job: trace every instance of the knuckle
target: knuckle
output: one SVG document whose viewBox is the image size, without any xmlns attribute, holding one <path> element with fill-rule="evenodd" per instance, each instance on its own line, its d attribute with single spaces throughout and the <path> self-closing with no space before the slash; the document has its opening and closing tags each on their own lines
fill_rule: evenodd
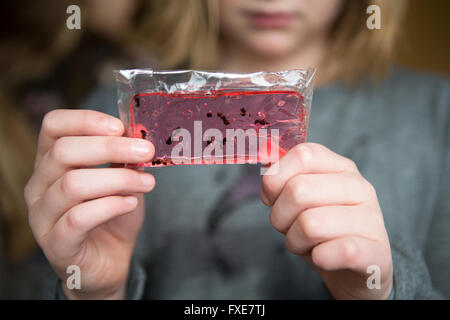
<svg viewBox="0 0 450 320">
<path fill-rule="evenodd" d="M 83 186 L 75 171 L 68 171 L 61 179 L 61 189 L 62 193 L 65 197 L 72 198 L 72 199 L 76 197 L 82 196 L 83 188 Z"/>
<path fill-rule="evenodd" d="M 96 113 L 91 110 L 79 110 L 79 112 L 80 124 L 84 127 L 82 128 L 86 128 L 92 120 L 96 121 L 100 120 Z"/>
<path fill-rule="evenodd" d="M 42 126 L 41 130 L 46 133 L 50 133 L 54 131 L 55 130 L 56 122 L 55 124 L 56 114 L 60 111 L 56 110 L 53 110 L 49 112 L 45 114 L 45 115 L 42 122 Z"/>
<path fill-rule="evenodd" d="M 298 145 L 294 147 L 294 152 L 301 166 L 306 167 L 310 164 L 312 157 L 312 152 L 311 147 L 306 144 L 298 144 Z"/>
<path fill-rule="evenodd" d="M 324 266 L 322 259 L 322 256 L 320 255 L 320 251 L 317 250 L 318 247 L 313 247 L 311 253 L 311 260 L 313 265 L 320 268 L 325 269 Z"/>
<path fill-rule="evenodd" d="M 370 199 L 376 196 L 376 191 L 373 185 L 358 172 L 349 172 L 351 173 L 346 173 L 346 175 L 351 182 L 360 192 L 365 199 L 364 200 Z"/>
<path fill-rule="evenodd" d="M 308 197 L 309 193 L 308 183 L 306 177 L 302 176 L 303 177 L 295 177 L 289 180 L 286 186 L 289 196 L 293 201 L 296 206 L 300 206 Z"/>
<path fill-rule="evenodd" d="M 32 187 L 30 186 L 30 182 L 28 181 L 24 188 L 23 192 L 25 201 L 28 207 L 30 205 L 30 201 L 32 197 L 31 195 L 32 193 Z"/>
<path fill-rule="evenodd" d="M 82 212 L 78 210 L 72 209 L 67 212 L 67 219 L 66 217 L 67 223 L 67 228 L 70 230 L 78 230 L 82 228 L 83 226 L 83 214 Z"/>
<path fill-rule="evenodd" d="M 53 160 L 59 163 L 64 164 L 68 164 L 69 160 L 67 156 L 68 154 L 68 150 L 70 150 L 70 139 L 67 137 L 60 137 L 54 144 L 51 150 L 51 154 L 50 155 Z"/>
<path fill-rule="evenodd" d="M 352 239 L 348 239 L 343 242 L 342 249 L 342 256 L 344 264 L 349 267 L 355 266 L 358 262 L 360 257 L 360 251 L 358 246 L 356 242 Z"/>
<path fill-rule="evenodd" d="M 297 217 L 298 222 L 297 223 L 300 230 L 300 231 L 306 239 L 313 240 L 320 240 L 320 235 L 319 233 L 320 231 L 318 218 L 312 214 L 310 213 L 312 212 L 308 211 L 300 214 L 298 218 Z"/>
<path fill-rule="evenodd" d="M 125 169 L 118 172 L 118 176 L 116 177 L 118 185 L 123 187 L 135 185 L 139 186 L 142 185 L 140 174 L 141 175 L 139 172 L 130 170 L 131 171 L 129 171 Z"/>
<path fill-rule="evenodd" d="M 122 147 L 122 146 L 121 142 L 120 144 L 121 138 L 115 138 L 103 136 L 104 137 L 101 137 L 97 138 L 96 145 L 97 151 L 98 149 L 99 154 L 104 155 L 104 157 L 108 159 L 112 159 L 114 155 L 122 153 L 126 149 Z"/>
<path fill-rule="evenodd" d="M 376 198 L 376 190 L 375 188 L 368 180 L 364 179 L 367 191 L 371 196 L 375 196 Z"/>
<path fill-rule="evenodd" d="M 99 111 L 89 110 L 79 110 L 80 112 L 79 116 L 80 120 L 81 130 L 84 132 L 88 132 L 97 131 L 98 125 L 98 124 L 103 123 L 106 118 L 106 117 L 110 117 L 103 113 L 97 112 Z"/>
<path fill-rule="evenodd" d="M 269 219 L 271 224 L 277 231 L 282 232 L 283 232 L 282 224 L 280 219 L 276 212 L 273 210 L 272 210 L 269 216 Z"/>
<path fill-rule="evenodd" d="M 295 239 L 293 239 L 293 237 L 288 234 L 285 238 L 285 245 L 288 251 L 294 254 L 300 254 L 300 251 L 296 243 Z"/>
<path fill-rule="evenodd" d="M 357 178 L 358 178 L 361 186 L 361 188 L 364 192 L 366 194 L 371 198 L 374 196 L 376 196 L 376 191 L 373 185 L 366 179 L 362 176 L 359 175 Z"/>
<path fill-rule="evenodd" d="M 354 161 L 354 160 L 347 158 L 345 158 L 345 168 L 350 171 L 358 171 L 358 168 L 355 162 Z"/>
</svg>

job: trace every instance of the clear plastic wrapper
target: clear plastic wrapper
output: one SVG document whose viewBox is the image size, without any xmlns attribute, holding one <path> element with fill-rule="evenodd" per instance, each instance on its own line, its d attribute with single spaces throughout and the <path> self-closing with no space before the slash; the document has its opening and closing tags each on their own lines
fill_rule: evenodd
<svg viewBox="0 0 450 320">
<path fill-rule="evenodd" d="M 120 117 L 125 125 L 128 136 L 146 139 L 155 145 L 155 156 L 151 162 L 135 164 L 139 166 L 153 167 L 183 164 L 268 163 L 276 162 L 295 145 L 306 141 L 313 89 L 314 69 L 292 70 L 277 72 L 261 72 L 245 74 L 236 74 L 190 70 L 170 71 L 155 71 L 150 69 L 115 70 L 118 92 L 118 104 Z"/>
</svg>

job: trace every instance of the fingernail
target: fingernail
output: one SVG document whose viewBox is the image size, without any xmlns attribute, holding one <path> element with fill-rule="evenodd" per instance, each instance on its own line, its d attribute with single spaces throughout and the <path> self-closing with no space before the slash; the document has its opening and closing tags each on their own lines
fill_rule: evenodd
<svg viewBox="0 0 450 320">
<path fill-rule="evenodd" d="M 126 197 L 125 196 L 124 201 L 131 206 L 135 206 L 137 203 L 137 198 L 130 196 L 131 197 Z"/>
<path fill-rule="evenodd" d="M 118 120 L 112 119 L 105 119 L 104 121 L 104 125 L 109 131 L 114 132 L 118 132 L 121 130 L 121 126 Z"/>
<path fill-rule="evenodd" d="M 140 178 L 142 183 L 146 186 L 147 186 L 147 187 L 152 185 L 153 184 L 153 180 L 151 176 L 147 174 L 141 174 Z"/>
<path fill-rule="evenodd" d="M 150 153 L 150 147 L 148 142 L 142 141 L 138 141 L 133 143 L 132 148 L 133 153 L 139 156 L 144 156 Z"/>
</svg>

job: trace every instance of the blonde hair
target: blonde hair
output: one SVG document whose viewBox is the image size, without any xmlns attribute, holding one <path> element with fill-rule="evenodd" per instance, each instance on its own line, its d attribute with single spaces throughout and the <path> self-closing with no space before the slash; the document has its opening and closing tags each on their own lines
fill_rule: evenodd
<svg viewBox="0 0 450 320">
<path fill-rule="evenodd" d="M 334 76 L 344 80 L 356 81 L 367 75 L 373 78 L 380 78 L 392 61 L 395 45 L 406 6 L 406 0 L 364 0 L 358 1 L 346 0 L 338 17 L 330 30 L 330 50 L 322 66 L 334 68 Z M 149 38 L 161 65 L 170 68 L 174 67 L 185 66 L 195 69 L 207 69 L 214 68 L 218 65 L 219 53 L 219 39 L 218 4 L 216 0 L 186 0 L 182 1 L 164 0 L 154 0 L 150 15 L 141 26 L 142 33 Z M 381 8 L 382 30 L 369 30 L 366 25 L 367 14 L 366 10 L 371 3 L 377 5 Z"/>
</svg>

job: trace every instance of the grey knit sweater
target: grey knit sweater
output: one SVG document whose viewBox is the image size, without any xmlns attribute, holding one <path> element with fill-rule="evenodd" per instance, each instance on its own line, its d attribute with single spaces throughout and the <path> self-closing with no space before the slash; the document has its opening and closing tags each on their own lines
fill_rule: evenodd
<svg viewBox="0 0 450 320">
<path fill-rule="evenodd" d="M 315 90 L 313 99 L 308 140 L 319 143 L 355 161 L 364 177 L 370 181 L 376 189 L 391 244 L 394 269 L 394 287 L 390 299 L 405 299 L 449 298 L 450 292 L 450 82 L 444 78 L 396 69 L 378 86 L 363 85 L 351 88 L 336 84 Z M 147 216 L 135 250 L 129 277 L 127 298 L 134 299 L 328 299 L 332 298 L 319 276 L 299 257 L 288 252 L 284 244 L 284 237 L 271 227 L 269 220 L 270 208 L 263 205 L 258 197 L 261 179 L 256 165 L 218 165 L 214 166 L 186 166 L 149 169 L 156 177 L 156 189 L 147 195 Z M 117 115 L 115 88 L 106 88 L 97 92 L 84 106 Z M 54 276 L 48 283 L 47 298 L 64 298 Z"/>
</svg>

